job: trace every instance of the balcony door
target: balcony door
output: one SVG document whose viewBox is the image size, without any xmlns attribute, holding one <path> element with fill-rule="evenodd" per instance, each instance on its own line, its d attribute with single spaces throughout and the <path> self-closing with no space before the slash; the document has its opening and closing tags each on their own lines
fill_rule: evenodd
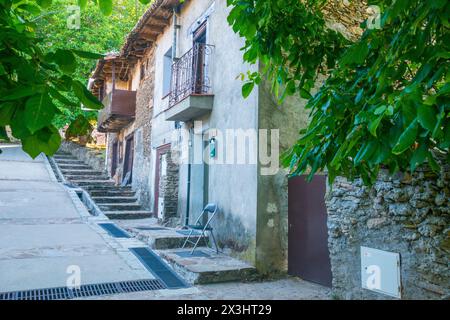
<svg viewBox="0 0 450 320">
<path fill-rule="evenodd" d="M 193 61 L 193 70 L 194 74 L 193 76 L 194 84 L 193 93 L 200 94 L 205 93 L 204 87 L 206 79 L 206 55 L 205 53 L 206 47 L 207 25 L 205 21 L 197 28 L 193 35 L 193 48 L 194 52 Z"/>
</svg>

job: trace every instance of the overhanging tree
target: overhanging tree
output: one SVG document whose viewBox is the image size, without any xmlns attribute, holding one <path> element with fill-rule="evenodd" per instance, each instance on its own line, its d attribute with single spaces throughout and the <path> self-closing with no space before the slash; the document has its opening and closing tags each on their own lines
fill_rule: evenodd
<svg viewBox="0 0 450 320">
<path fill-rule="evenodd" d="M 413 171 L 426 160 L 433 170 L 438 171 L 445 162 L 437 161 L 435 157 L 441 155 L 448 161 L 450 144 L 449 101 L 449 52 L 450 40 L 449 31 L 450 3 L 445 0 L 372 0 L 367 4 L 379 6 L 381 13 L 380 28 L 369 29 L 363 23 L 364 33 L 357 41 L 351 42 L 326 27 L 325 18 L 321 12 L 327 0 L 286 0 L 282 1 L 262 0 L 227 0 L 232 9 L 228 19 L 235 32 L 246 39 L 244 61 L 251 63 L 261 62 L 264 66 L 262 74 L 272 80 L 274 92 L 282 101 L 286 95 L 298 94 L 308 100 L 306 107 L 311 110 L 309 127 L 300 132 L 301 138 L 283 157 L 283 164 L 290 168 L 292 174 L 297 175 L 309 172 L 309 179 L 319 170 L 327 170 L 330 184 L 338 174 L 350 178 L 361 177 L 366 185 L 374 182 L 381 167 L 388 167 L 391 173 L 399 171 Z M 247 96 L 260 81 L 261 73 L 252 73 L 243 87 L 243 95 Z M 320 73 L 328 77 L 315 95 L 310 95 Z"/>
<path fill-rule="evenodd" d="M 74 110 L 78 110 L 82 104 L 91 109 L 97 110 L 103 107 L 100 101 L 87 90 L 86 85 L 75 74 L 79 59 L 99 59 L 101 55 L 58 44 L 47 43 L 45 35 L 38 35 L 36 18 L 42 13 L 42 9 L 51 6 L 52 0 L 0 0 L 0 139 L 7 139 L 5 127 L 10 126 L 13 136 L 21 140 L 23 148 L 30 156 L 35 157 L 42 152 L 51 156 L 59 147 L 61 139 L 57 129 L 54 124 L 55 117 L 61 114 L 61 106 Z M 81 113 L 71 123 L 70 131 L 75 134 L 87 129 L 87 120 Z M 103 14 L 110 15 L 113 7 L 112 0 L 94 0 Z M 87 0 L 79 0 L 79 5 L 84 9 L 87 4 Z M 146 5 L 151 0 L 139 0 Z"/>
</svg>

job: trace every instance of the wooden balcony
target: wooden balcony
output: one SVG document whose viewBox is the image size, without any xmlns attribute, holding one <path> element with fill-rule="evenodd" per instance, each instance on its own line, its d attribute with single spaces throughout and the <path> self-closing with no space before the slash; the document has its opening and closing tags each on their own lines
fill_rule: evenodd
<svg viewBox="0 0 450 320">
<path fill-rule="evenodd" d="M 135 117 L 136 101 L 136 91 L 120 90 L 116 89 L 109 93 L 103 100 L 103 105 L 106 107 L 99 112 L 98 117 L 98 125 L 97 130 L 100 132 L 117 132 L 124 128 L 134 121 Z"/>
</svg>

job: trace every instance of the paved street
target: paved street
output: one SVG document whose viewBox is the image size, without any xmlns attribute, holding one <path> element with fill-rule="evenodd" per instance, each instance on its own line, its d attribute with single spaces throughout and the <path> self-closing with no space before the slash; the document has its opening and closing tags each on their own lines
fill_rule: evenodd
<svg viewBox="0 0 450 320">
<path fill-rule="evenodd" d="M 19 146 L 2 146 L 3 153 L 0 154 L 0 292 L 65 286 L 67 279 L 70 275 L 67 271 L 69 266 L 79 266 L 81 273 L 81 284 L 87 284 L 154 278 L 151 274 L 138 267 L 134 268 L 114 250 L 92 226 L 82 220 L 72 200 L 64 187 L 52 180 L 42 155 L 34 161 L 24 153 Z"/>
<path fill-rule="evenodd" d="M 278 280 L 259 282 L 250 282 L 246 283 L 232 282 L 203 285 L 199 285 L 192 288 L 175 290 L 163 290 L 111 295 L 92 298 L 92 299 L 111 300 L 214 300 L 325 300 L 330 299 L 329 289 L 325 287 L 293 277 Z"/>
<path fill-rule="evenodd" d="M 58 287 L 66 286 L 69 275 L 68 266 L 79 266 L 81 273 L 81 284 L 90 284 L 155 278 L 126 248 L 144 245 L 135 239 L 115 240 L 97 226 L 97 217 L 83 218 L 68 191 L 55 180 L 45 159 L 42 155 L 34 161 L 24 153 L 19 146 L 1 145 L 3 151 L 0 155 L 0 292 Z M 328 299 L 328 289 L 296 278 L 289 278 L 273 281 L 244 283 L 236 282 L 196 286 L 185 289 L 152 291 L 92 297 L 88 299 L 142 299 L 147 300 L 172 299 Z"/>
</svg>

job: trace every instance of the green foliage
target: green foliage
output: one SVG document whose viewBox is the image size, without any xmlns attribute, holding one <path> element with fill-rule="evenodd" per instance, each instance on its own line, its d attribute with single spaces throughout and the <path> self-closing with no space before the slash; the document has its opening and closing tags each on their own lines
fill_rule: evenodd
<svg viewBox="0 0 450 320">
<path fill-rule="evenodd" d="M 233 8 L 228 19 L 233 29 L 246 39 L 244 59 L 252 64 L 259 58 L 267 68 L 263 71 L 274 83 L 274 93 L 279 95 L 279 88 L 284 87 L 283 95 L 298 93 L 302 97 L 309 99 L 306 107 L 311 110 L 309 127 L 300 132 L 301 138 L 283 157 L 283 164 L 289 167 L 294 175 L 310 172 L 310 179 L 318 171 L 327 169 L 330 184 L 338 174 L 350 178 L 361 177 L 366 184 L 373 183 L 380 168 L 385 167 L 392 172 L 413 170 L 426 161 L 434 170 L 439 171 L 439 165 L 434 156 L 438 153 L 449 157 L 450 135 L 449 104 L 449 51 L 450 41 L 449 32 L 450 2 L 443 0 L 432 1 L 420 0 L 369 0 L 369 4 L 381 7 L 381 29 L 366 29 L 360 40 L 350 44 L 334 33 L 326 29 L 320 9 L 324 1 L 303 1 L 237 0 L 227 0 Z M 314 96 L 309 95 L 319 73 L 328 73 L 329 77 Z"/>
<path fill-rule="evenodd" d="M 85 86 L 92 71 L 95 66 L 96 60 L 102 57 L 101 53 L 113 52 L 119 50 L 127 33 L 131 30 L 146 8 L 135 0 L 115 0 L 112 14 L 106 17 L 100 8 L 103 2 L 97 4 L 92 1 L 60 0 L 53 0 L 53 4 L 46 10 L 46 14 L 36 21 L 38 36 L 43 39 L 43 48 L 57 48 L 65 50 L 69 49 L 75 56 L 77 70 L 70 76 Z M 96 120 L 97 112 L 85 112 L 79 108 L 79 104 L 72 104 L 68 102 L 79 100 L 81 87 L 76 85 L 77 92 L 72 90 L 63 96 L 66 100 L 57 99 L 55 103 L 62 112 L 55 116 L 53 123 L 57 128 L 62 128 L 82 115 L 88 120 Z M 67 22 L 70 13 L 65 8 L 78 3 L 81 7 L 80 29 L 68 29 Z M 87 100 L 81 100 L 86 107 L 97 110 L 100 106 L 89 103 L 92 98 Z"/>
<path fill-rule="evenodd" d="M 93 109 L 101 109 L 102 105 L 86 88 L 87 79 L 97 59 L 102 55 L 96 53 L 119 49 L 125 35 L 136 22 L 144 8 L 132 0 L 117 1 L 118 7 L 117 13 L 107 18 L 100 13 L 110 14 L 113 8 L 112 1 L 94 1 L 89 4 L 85 1 L 78 1 L 87 11 L 83 11 L 80 29 L 68 29 L 67 24 L 68 13 L 65 6 L 75 4 L 77 1 L 59 0 L 0 0 L 0 27 L 2 31 L 0 35 L 0 139 L 7 139 L 5 127 L 9 126 L 14 137 L 22 141 L 23 149 L 34 158 L 42 152 L 51 155 L 58 149 L 61 139 L 58 129 L 73 122 L 68 131 L 71 136 L 83 134 L 93 127 L 88 123 L 96 113 L 81 111 L 80 104 Z"/>
</svg>

